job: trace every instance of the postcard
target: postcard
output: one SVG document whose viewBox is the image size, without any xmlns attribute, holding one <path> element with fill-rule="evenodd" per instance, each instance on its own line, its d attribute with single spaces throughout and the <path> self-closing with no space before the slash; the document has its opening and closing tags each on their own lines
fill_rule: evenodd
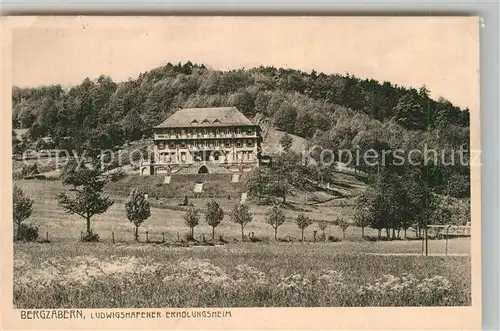
<svg viewBox="0 0 500 331">
<path fill-rule="evenodd" d="M 2 330 L 126 329 L 147 330 L 324 329 L 481 329 L 481 169 L 479 81 L 479 17 L 192 16 L 146 17 L 48 16 L 8 17 L 2 19 L 2 279 Z"/>
</svg>

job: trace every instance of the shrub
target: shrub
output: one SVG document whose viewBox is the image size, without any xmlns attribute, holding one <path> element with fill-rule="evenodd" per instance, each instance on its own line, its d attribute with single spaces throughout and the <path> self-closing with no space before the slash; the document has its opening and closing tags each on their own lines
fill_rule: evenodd
<svg viewBox="0 0 500 331">
<path fill-rule="evenodd" d="M 91 230 L 92 231 L 84 233 L 81 239 L 82 242 L 98 242 L 99 240 L 99 235 Z"/>
<path fill-rule="evenodd" d="M 190 233 L 192 232 L 187 232 L 189 233 L 184 234 L 184 240 L 188 242 L 197 242 L 197 241 L 194 236 L 194 235 Z"/>
<path fill-rule="evenodd" d="M 341 240 L 341 239 L 334 236 L 328 236 L 328 241 L 333 242 L 340 242 Z"/>
<path fill-rule="evenodd" d="M 123 171 L 121 170 L 117 172 L 111 174 L 110 179 L 112 182 L 116 182 L 126 177 L 128 175 Z"/>
<path fill-rule="evenodd" d="M 326 235 L 325 233 L 321 233 L 318 238 L 320 242 L 321 241 L 326 241 Z"/>
<path fill-rule="evenodd" d="M 22 173 L 22 177 L 26 179 L 32 178 L 39 173 L 38 165 L 35 163 L 32 165 L 24 165 L 21 172 Z"/>
<path fill-rule="evenodd" d="M 39 233 L 38 227 L 32 224 L 21 223 L 19 226 L 18 230 L 19 238 L 20 240 L 33 242 L 37 240 L 38 239 Z"/>
</svg>

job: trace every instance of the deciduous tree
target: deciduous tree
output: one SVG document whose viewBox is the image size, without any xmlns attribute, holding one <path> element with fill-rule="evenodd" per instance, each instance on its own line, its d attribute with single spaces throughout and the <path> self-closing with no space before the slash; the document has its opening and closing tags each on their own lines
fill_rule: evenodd
<svg viewBox="0 0 500 331">
<path fill-rule="evenodd" d="M 274 229 L 274 237 L 276 241 L 277 239 L 277 233 L 279 226 L 281 226 L 285 221 L 285 216 L 282 209 L 277 205 L 275 204 L 269 208 L 266 213 L 266 219 L 267 223 L 271 225 Z"/>
<path fill-rule="evenodd" d="M 346 238 L 345 233 L 347 229 L 348 229 L 351 224 L 349 222 L 342 218 L 337 218 L 335 221 L 335 225 L 339 227 L 342 231 L 344 240 Z"/>
<path fill-rule="evenodd" d="M 21 188 L 14 184 L 13 191 L 13 220 L 17 228 L 17 234 L 16 236 L 17 240 L 20 240 L 20 234 L 19 230 L 23 221 L 30 217 L 32 213 L 33 200 L 28 197 L 24 195 L 24 193 Z"/>
<path fill-rule="evenodd" d="M 252 217 L 248 206 L 244 204 L 238 203 L 234 205 L 230 214 L 230 218 L 232 222 L 239 224 L 241 227 L 241 232 L 242 240 L 244 240 L 244 229 L 246 225 L 252 221 Z"/>
<path fill-rule="evenodd" d="M 244 185 L 247 192 L 250 196 L 259 198 L 257 199 L 260 204 L 262 198 L 268 193 L 268 185 L 271 179 L 271 175 L 268 168 L 260 167 L 256 167 L 247 173 Z"/>
<path fill-rule="evenodd" d="M 301 238 L 303 242 L 304 240 L 304 230 L 309 226 L 313 223 L 312 222 L 310 218 L 306 216 L 302 213 L 301 213 L 297 216 L 296 221 L 295 221 L 299 229 L 301 229 Z"/>
<path fill-rule="evenodd" d="M 222 208 L 220 206 L 215 200 L 212 200 L 207 203 L 207 208 L 205 213 L 205 217 L 206 221 L 212 228 L 212 239 L 215 239 L 215 229 L 222 221 L 224 217 L 224 212 Z"/>
<path fill-rule="evenodd" d="M 196 227 L 199 223 L 199 215 L 198 210 L 194 207 L 190 207 L 186 212 L 184 215 L 185 224 L 190 228 L 190 238 L 194 240 L 194 227 Z"/>
<path fill-rule="evenodd" d="M 138 229 L 143 222 L 151 216 L 151 212 L 150 205 L 149 201 L 147 200 L 143 191 L 137 189 L 133 189 L 129 194 L 129 198 L 125 205 L 127 217 L 129 221 L 133 223 L 135 227 L 134 232 L 134 237 L 135 241 L 139 241 L 139 236 Z"/>
<path fill-rule="evenodd" d="M 98 165 L 96 165 L 92 168 L 81 168 L 76 171 L 76 175 L 79 179 L 76 188 L 76 193 L 72 198 L 62 191 L 58 196 L 59 204 L 67 213 L 79 215 L 86 220 L 86 229 L 89 236 L 92 234 L 91 227 L 91 219 L 94 215 L 101 214 L 107 211 L 110 206 L 114 203 L 109 196 L 104 196 L 103 191 L 107 181 L 102 175 L 102 173 Z"/>
<path fill-rule="evenodd" d="M 285 152 L 288 152 L 291 147 L 293 142 L 293 138 L 287 133 L 285 133 L 280 139 L 279 141 L 281 146 Z"/>
</svg>

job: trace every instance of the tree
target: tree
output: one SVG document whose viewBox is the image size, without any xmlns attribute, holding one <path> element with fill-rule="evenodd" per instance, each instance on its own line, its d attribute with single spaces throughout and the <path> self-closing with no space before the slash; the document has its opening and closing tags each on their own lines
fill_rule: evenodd
<svg viewBox="0 0 500 331">
<path fill-rule="evenodd" d="M 270 194 L 277 197 L 281 197 L 284 204 L 286 201 L 286 197 L 291 193 L 292 189 L 292 187 L 284 176 L 275 176 L 268 184 L 266 187 L 266 191 Z"/>
<path fill-rule="evenodd" d="M 337 218 L 335 221 L 335 225 L 339 227 L 342 231 L 343 235 L 344 240 L 345 238 L 345 233 L 347 229 L 348 229 L 351 224 L 349 222 L 342 218 Z"/>
<path fill-rule="evenodd" d="M 326 230 L 328 226 L 328 223 L 326 221 L 322 221 L 318 223 L 318 225 L 319 229 L 323 232 L 322 233 L 323 238 L 327 238 L 326 237 L 325 229 Z"/>
<path fill-rule="evenodd" d="M 274 123 L 276 127 L 280 130 L 287 132 L 293 132 L 297 115 L 297 109 L 291 105 L 287 102 L 283 102 L 280 106 L 276 113 L 274 113 Z"/>
<path fill-rule="evenodd" d="M 82 182 L 86 173 L 87 172 L 83 171 L 87 167 L 83 163 L 79 165 L 76 158 L 70 157 L 64 166 L 61 172 L 61 180 L 64 185 L 69 185 L 73 186 L 75 190 L 78 186 L 82 185 Z"/>
<path fill-rule="evenodd" d="M 196 227 L 199 223 L 199 218 L 198 211 L 195 207 L 190 207 L 186 212 L 184 215 L 185 224 L 190 228 L 190 238 L 194 240 L 194 227 Z"/>
<path fill-rule="evenodd" d="M 206 221 L 212 228 L 212 239 L 215 239 L 215 228 L 220 224 L 224 217 L 224 212 L 223 210 L 215 200 L 211 201 L 207 203 L 207 208 L 205 213 L 205 217 Z"/>
<path fill-rule="evenodd" d="M 268 169 L 264 167 L 256 167 L 246 174 L 246 179 L 244 185 L 247 192 L 250 196 L 257 197 L 260 204 L 261 198 L 265 196 L 268 192 L 267 187 L 271 179 L 270 173 Z"/>
<path fill-rule="evenodd" d="M 13 191 L 13 220 L 17 227 L 17 234 L 16 236 L 17 240 L 20 240 L 20 232 L 19 230 L 23 221 L 31 216 L 32 212 L 32 208 L 33 200 L 25 196 L 21 188 L 14 184 Z"/>
<path fill-rule="evenodd" d="M 58 195 L 59 204 L 67 213 L 79 215 L 85 219 L 87 224 L 86 228 L 88 237 L 92 236 L 91 225 L 91 219 L 94 215 L 101 214 L 107 211 L 110 206 L 114 203 L 109 197 L 103 195 L 103 189 L 107 182 L 103 177 L 99 166 L 96 164 L 92 169 L 88 168 L 81 168 L 76 171 L 76 175 L 78 179 L 75 196 L 72 198 L 66 195 L 66 193 L 62 192 Z"/>
<path fill-rule="evenodd" d="M 287 152 L 288 152 L 291 147 L 293 142 L 293 138 L 287 133 L 286 133 L 279 139 L 280 144 L 286 153 Z"/>
<path fill-rule="evenodd" d="M 244 227 L 253 220 L 249 210 L 248 206 L 240 203 L 238 203 L 234 205 L 230 214 L 230 218 L 232 222 L 239 224 L 241 227 L 241 232 L 242 240 L 244 240 Z"/>
<path fill-rule="evenodd" d="M 372 198 L 373 192 L 369 189 L 356 199 L 355 210 L 355 214 L 354 218 L 356 226 L 360 227 L 362 231 L 361 237 L 363 238 L 365 237 L 364 232 L 365 227 L 369 226 L 372 222 L 372 215 L 373 211 L 372 202 Z"/>
<path fill-rule="evenodd" d="M 271 225 L 274 229 L 274 237 L 276 241 L 277 239 L 277 233 L 279 226 L 281 226 L 285 221 L 285 216 L 282 209 L 277 205 L 275 203 L 274 205 L 270 207 L 267 211 L 265 216 L 266 218 L 267 223 Z"/>
<path fill-rule="evenodd" d="M 304 231 L 308 226 L 312 224 L 312 222 L 309 217 L 306 216 L 302 213 L 301 213 L 297 216 L 296 221 L 295 221 L 299 229 L 301 229 L 301 236 L 303 242 L 304 240 Z"/>
<path fill-rule="evenodd" d="M 393 110 L 393 117 L 396 122 L 406 128 L 412 130 L 420 130 L 424 129 L 426 125 L 425 121 L 425 117 L 424 108 L 417 98 L 414 94 L 409 93 L 402 96 Z"/>
<path fill-rule="evenodd" d="M 134 235 L 135 241 L 139 241 L 139 237 L 138 230 L 139 226 L 147 219 L 151 216 L 150 203 L 146 198 L 144 192 L 137 189 L 133 189 L 129 194 L 129 198 L 125 206 L 127 217 L 129 221 L 133 223 L 135 227 L 134 231 Z"/>
</svg>

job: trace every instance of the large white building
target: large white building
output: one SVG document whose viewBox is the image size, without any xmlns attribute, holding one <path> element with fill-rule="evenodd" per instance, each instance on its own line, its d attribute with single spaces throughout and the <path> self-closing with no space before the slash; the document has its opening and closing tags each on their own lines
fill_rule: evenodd
<svg viewBox="0 0 500 331">
<path fill-rule="evenodd" d="M 151 164 L 151 173 L 164 172 L 169 172 L 177 168 L 192 164 L 200 172 L 207 172 L 209 168 L 217 167 L 235 171 L 239 171 L 251 169 L 259 164 L 259 152 L 261 140 L 260 127 L 249 120 L 236 107 L 220 107 L 216 108 L 196 108 L 180 109 L 160 124 L 154 128 L 154 160 Z"/>
</svg>

